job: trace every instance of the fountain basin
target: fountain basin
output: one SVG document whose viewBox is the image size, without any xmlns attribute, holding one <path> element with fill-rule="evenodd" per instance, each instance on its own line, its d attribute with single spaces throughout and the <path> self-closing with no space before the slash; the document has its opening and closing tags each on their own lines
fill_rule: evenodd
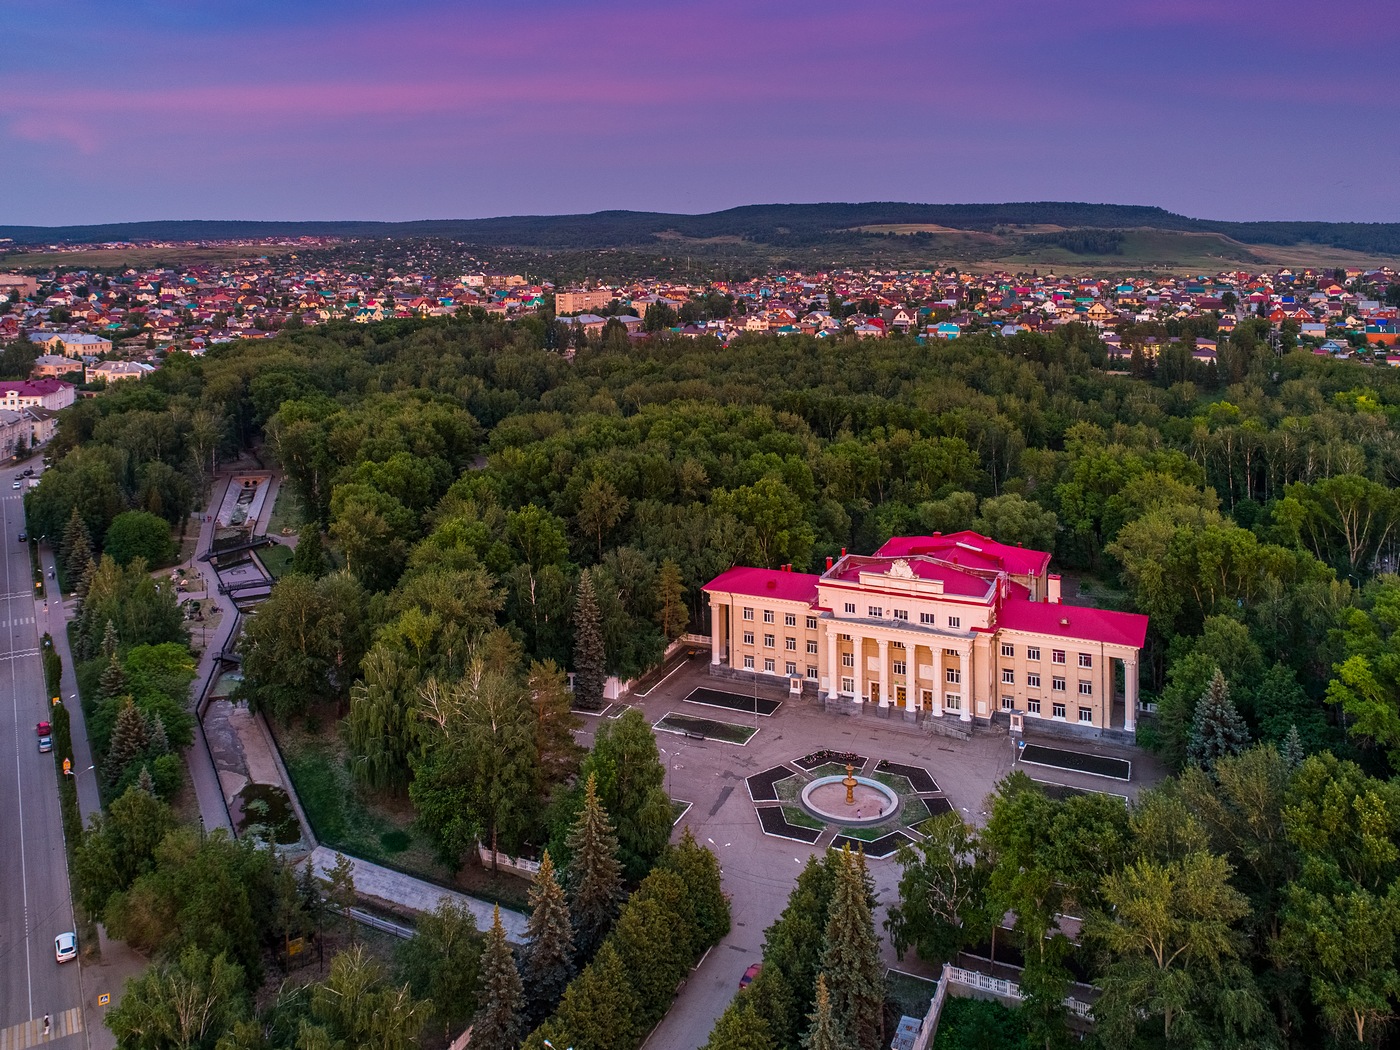
<svg viewBox="0 0 1400 1050">
<path fill-rule="evenodd" d="M 855 783 L 852 793 L 854 801 L 851 805 L 846 802 L 846 776 L 833 775 L 815 779 L 803 788 L 800 794 L 801 805 L 812 815 L 833 824 L 850 827 L 861 827 L 877 825 L 891 818 L 899 809 L 899 797 L 893 790 L 878 781 L 863 777 L 854 777 Z"/>
</svg>

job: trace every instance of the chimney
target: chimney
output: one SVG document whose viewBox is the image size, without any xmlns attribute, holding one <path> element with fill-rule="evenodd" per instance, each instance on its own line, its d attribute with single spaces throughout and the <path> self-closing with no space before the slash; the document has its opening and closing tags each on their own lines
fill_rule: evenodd
<svg viewBox="0 0 1400 1050">
<path fill-rule="evenodd" d="M 826 569 L 829 570 L 833 567 L 833 558 L 830 556 L 826 556 Z"/>
<path fill-rule="evenodd" d="M 1047 594 L 1046 601 L 1057 604 L 1061 602 L 1061 578 L 1059 574 L 1049 574 L 1047 581 Z"/>
</svg>

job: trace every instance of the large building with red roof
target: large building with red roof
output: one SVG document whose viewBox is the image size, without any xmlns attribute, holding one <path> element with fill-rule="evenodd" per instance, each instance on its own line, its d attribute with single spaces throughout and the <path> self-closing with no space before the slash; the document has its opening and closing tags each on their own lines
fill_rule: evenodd
<svg viewBox="0 0 1400 1050">
<path fill-rule="evenodd" d="M 818 691 L 829 709 L 867 710 L 913 722 L 930 719 L 988 722 L 1002 714 L 1064 725 L 1094 736 L 1110 731 L 1135 733 L 1139 658 L 1148 625 L 1146 616 L 1062 604 L 1059 577 L 1049 571 L 1050 554 L 1007 545 L 967 531 L 945 535 L 893 538 L 871 556 L 842 553 L 819 574 L 745 567 L 730 568 L 704 587 L 711 606 L 712 673 L 782 676 L 805 689 Z"/>
</svg>

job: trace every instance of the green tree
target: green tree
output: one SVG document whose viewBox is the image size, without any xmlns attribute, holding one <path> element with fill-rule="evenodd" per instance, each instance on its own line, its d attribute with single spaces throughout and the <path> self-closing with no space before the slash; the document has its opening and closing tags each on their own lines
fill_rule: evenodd
<svg viewBox="0 0 1400 1050">
<path fill-rule="evenodd" d="M 315 522 L 308 522 L 300 528 L 289 571 L 317 579 L 325 575 L 330 570 L 329 561 L 326 555 L 319 524 Z"/>
<path fill-rule="evenodd" d="M 656 619 L 661 628 L 664 639 L 669 643 L 685 632 L 689 617 L 685 606 L 683 581 L 679 565 L 670 558 L 662 562 L 657 581 L 657 606 Z"/>
<path fill-rule="evenodd" d="M 164 565 L 174 558 L 175 548 L 169 523 L 163 518 L 145 511 L 127 511 L 115 517 L 108 529 L 103 542 L 103 551 L 123 567 L 139 557 L 150 565 Z"/>
<path fill-rule="evenodd" d="M 982 500 L 979 517 L 971 524 L 974 530 L 1002 543 L 1017 545 L 1036 550 L 1054 550 L 1059 521 L 1053 511 L 1047 510 L 1017 494 L 1012 493 Z"/>
<path fill-rule="evenodd" d="M 602 709 L 606 659 L 603 642 L 599 609 L 591 572 L 584 571 L 579 578 L 574 620 L 575 633 L 574 652 L 574 695 L 576 705 L 582 710 L 595 711 Z"/>
<path fill-rule="evenodd" d="M 595 476 L 580 494 L 576 520 L 580 533 L 594 542 L 596 557 L 601 560 L 606 539 L 627 512 L 628 500 L 618 492 L 611 482 L 600 476 Z"/>
<path fill-rule="evenodd" d="M 213 1050 L 220 1037 L 247 1013 L 243 969 L 221 953 L 212 958 L 198 947 L 189 946 L 172 962 L 161 963 L 129 980 L 120 1001 L 103 1019 L 121 1047 L 133 1050 Z"/>
<path fill-rule="evenodd" d="M 631 708 L 619 718 L 601 725 L 597 731 L 593 748 L 583 763 L 583 774 L 596 778 L 599 801 L 614 823 L 625 878 L 640 882 L 665 849 L 670 836 L 673 818 L 670 800 L 664 789 L 665 768 L 661 763 L 654 734 L 639 711 Z"/>
<path fill-rule="evenodd" d="M 346 855 L 336 852 L 334 865 L 328 869 L 320 881 L 321 891 L 329 909 L 337 916 L 343 929 L 353 938 L 356 926 L 350 910 L 358 904 L 358 895 L 354 879 L 354 863 Z"/>
<path fill-rule="evenodd" d="M 826 926 L 826 943 L 821 962 L 822 973 L 829 976 L 832 992 L 831 1015 L 850 1046 L 859 1050 L 882 1050 L 884 1042 L 883 1019 L 884 986 L 878 939 L 875 933 L 868 896 L 863 854 L 853 854 L 846 848 L 837 867 L 835 889 Z"/>
<path fill-rule="evenodd" d="M 547 1022 L 526 1045 L 533 1048 L 542 1047 L 545 1036 L 557 1047 L 573 1047 L 577 1050 L 599 1050 L 635 1047 L 646 1030 L 640 1020 L 644 1015 L 643 1005 L 631 985 L 636 975 L 628 972 L 615 947 L 610 942 L 602 945 L 593 961 L 568 988 L 553 1022 Z M 551 1038 L 549 1033 L 555 1023 L 559 1028 Z"/>
<path fill-rule="evenodd" d="M 481 960 L 481 1006 L 472 1022 L 472 1044 L 486 1050 L 516 1050 L 525 1031 L 525 1000 L 522 982 L 510 949 L 500 918 L 499 907 L 496 907 Z"/>
<path fill-rule="evenodd" d="M 445 1038 L 450 1038 L 463 1027 L 477 1009 L 481 965 L 482 939 L 471 913 L 465 906 L 444 898 L 433 912 L 420 913 L 416 922 L 415 935 L 398 946 L 396 957 L 398 979 L 407 985 L 414 997 L 432 1002 L 434 1018 L 441 1024 Z"/>
<path fill-rule="evenodd" d="M 811 1025 L 803 1042 L 803 1050 L 854 1050 L 856 1044 L 846 1038 L 834 1015 L 831 999 L 828 989 L 825 974 L 818 974 L 815 990 L 815 1008 L 810 1017 Z"/>
<path fill-rule="evenodd" d="M 116 783 L 129 766 L 145 756 L 150 743 L 148 722 L 132 700 L 128 697 L 119 702 L 119 707 L 107 752 L 103 771 L 110 783 Z"/>
<path fill-rule="evenodd" d="M 373 1047 L 388 1050 L 408 1050 L 418 1044 L 418 1035 L 433 1010 L 430 1002 L 415 999 L 406 986 L 387 985 L 382 966 L 367 953 L 361 944 L 334 956 L 327 979 L 311 989 L 309 1018 L 301 1018 L 296 1044 L 299 1050 L 333 1050 L 340 1047 Z"/>
<path fill-rule="evenodd" d="M 138 786 L 132 786 L 110 804 L 106 812 L 94 815 L 74 850 L 74 879 L 83 910 L 90 916 L 101 915 L 111 895 L 126 889 L 141 875 L 152 869 L 157 848 L 175 823 L 169 806 Z"/>
<path fill-rule="evenodd" d="M 573 920 L 578 957 L 587 960 L 595 954 L 615 921 L 622 893 L 622 871 L 618 856 L 618 841 L 607 813 L 598 798 L 596 774 L 587 775 L 582 808 L 567 839 L 570 856 L 567 881 L 570 913 Z"/>
<path fill-rule="evenodd" d="M 1248 730 L 1230 698 L 1224 675 L 1217 669 L 1209 685 L 1197 704 L 1186 755 L 1188 762 L 1210 770 L 1221 757 L 1240 754 L 1249 744 Z"/>
<path fill-rule="evenodd" d="M 951 960 L 980 931 L 975 912 L 980 907 L 987 880 L 986 862 L 974 829 L 964 823 L 955 812 L 934 817 L 919 827 L 924 839 L 914 846 L 902 845 L 897 858 L 902 868 L 898 904 L 889 907 L 885 925 L 900 956 L 913 947 L 922 959 L 934 963 Z"/>
<path fill-rule="evenodd" d="M 81 577 L 88 563 L 93 560 L 94 554 L 91 537 L 87 527 L 75 504 L 72 510 L 62 535 L 57 552 L 57 561 L 63 572 L 64 583 L 71 588 Z"/>
<path fill-rule="evenodd" d="M 689 827 L 685 827 L 681 839 L 663 855 L 659 867 L 677 874 L 685 887 L 690 908 L 693 914 L 698 941 L 698 949 L 702 951 L 719 943 L 731 930 L 731 918 L 729 902 L 722 885 L 722 874 L 715 854 L 697 843 Z"/>
<path fill-rule="evenodd" d="M 530 1015 L 536 1023 L 548 1015 L 557 1005 L 575 972 L 572 924 L 565 894 L 555 877 L 552 860 L 546 849 L 531 887 L 529 898 L 532 910 L 527 929 L 527 944 L 523 953 L 522 962 Z"/>
<path fill-rule="evenodd" d="M 773 1040 L 767 1021 L 745 1002 L 742 996 L 732 1003 L 719 1018 L 702 1050 L 777 1050 L 777 1045 Z"/>
<path fill-rule="evenodd" d="M 114 651 L 110 656 L 99 680 L 99 695 L 104 702 L 110 702 L 127 693 L 127 682 L 126 675 Z"/>
</svg>

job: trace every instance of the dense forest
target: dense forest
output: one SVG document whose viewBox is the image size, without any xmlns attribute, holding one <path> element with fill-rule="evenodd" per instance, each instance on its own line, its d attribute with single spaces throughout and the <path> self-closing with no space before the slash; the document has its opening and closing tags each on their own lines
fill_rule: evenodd
<svg viewBox="0 0 1400 1050">
<path fill-rule="evenodd" d="M 1129 811 L 1109 798 L 1055 802 L 1021 781 L 1001 785 L 986 829 L 945 828 L 942 851 L 909 858 L 894 937 L 932 959 L 990 931 L 988 917 L 1017 912 L 1016 940 L 1042 996 L 1026 1021 L 1038 1046 L 1065 1036 L 1047 1009 L 1073 974 L 1104 987 L 1104 1022 L 1118 1044 L 1293 1045 L 1378 1041 L 1398 1002 L 1400 805 L 1391 776 L 1400 759 L 1400 577 L 1395 576 L 1400 500 L 1400 379 L 1386 370 L 1270 350 L 1258 323 L 1242 324 L 1207 367 L 1171 338 L 1213 333 L 1162 329 L 1163 349 L 1116 359 L 1089 329 L 932 343 L 747 336 L 728 346 L 661 333 L 638 343 L 614 324 L 566 357 L 550 348 L 579 342 L 541 318 L 502 323 L 477 315 L 450 320 L 335 325 L 168 359 L 156 374 L 65 410 L 46 481 L 27 500 L 36 535 L 72 535 L 64 571 L 111 602 L 144 557 L 131 512 L 182 524 L 221 457 L 252 446 L 280 464 L 307 514 L 296 564 L 246 626 L 247 697 L 284 719 L 333 702 L 365 787 L 410 799 L 445 854 L 459 859 L 478 836 L 508 849 L 544 845 L 565 866 L 595 800 L 616 823 L 617 861 L 631 886 L 666 862 L 667 803 L 656 775 L 620 777 L 616 755 L 637 754 L 649 732 L 625 719 L 600 737 L 601 757 L 572 750 L 563 669 L 575 669 L 588 702 L 605 672 L 628 678 L 654 663 L 672 637 L 709 626 L 699 587 L 732 564 L 816 566 L 843 547 L 868 552 L 892 535 L 972 527 L 999 540 L 1053 550 L 1070 599 L 1145 611 L 1151 618 L 1142 694 L 1158 708 L 1138 734 L 1183 775 Z M 123 621 L 112 603 L 118 639 L 107 639 L 103 612 L 86 618 L 81 658 L 136 676 L 179 626 Z M 770 1019 L 772 1046 L 786 1046 L 818 999 L 810 956 Z M 934 913 L 919 903 L 942 878 L 963 891 Z M 1084 947 L 1070 950 L 1055 915 L 1085 917 Z M 146 726 L 154 726 L 161 690 L 148 690 Z M 142 751 L 121 775 L 141 777 Z"/>
<path fill-rule="evenodd" d="M 567 249 L 612 249 L 655 245 L 659 236 L 677 235 L 689 239 L 732 238 L 775 247 L 849 245 L 849 231 L 862 227 L 898 224 L 927 224 L 962 230 L 989 231 L 999 227 L 1052 225 L 1101 231 L 1137 227 L 1176 231 L 1217 233 L 1247 243 L 1287 246 L 1310 243 L 1374 254 L 1400 254 L 1400 223 L 1228 222 L 1187 217 L 1157 207 L 1056 202 L 985 204 L 868 203 L 750 205 L 707 214 L 691 215 L 614 210 L 580 215 L 534 216 L 382 222 L 157 221 L 69 227 L 0 226 L 0 237 L 25 245 L 143 240 L 184 241 L 289 236 L 384 238 L 446 237 L 477 246 Z"/>
</svg>

